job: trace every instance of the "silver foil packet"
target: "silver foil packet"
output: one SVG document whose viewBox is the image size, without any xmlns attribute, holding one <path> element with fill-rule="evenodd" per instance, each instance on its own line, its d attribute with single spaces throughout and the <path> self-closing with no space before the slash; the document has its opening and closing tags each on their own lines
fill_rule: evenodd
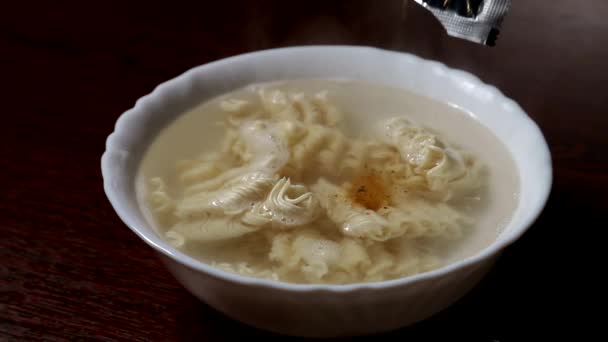
<svg viewBox="0 0 608 342">
<path fill-rule="evenodd" d="M 502 21 L 510 8 L 511 0 L 413 0 L 432 12 L 446 30 L 448 35 L 491 46 L 495 45 L 496 41 Z"/>
</svg>

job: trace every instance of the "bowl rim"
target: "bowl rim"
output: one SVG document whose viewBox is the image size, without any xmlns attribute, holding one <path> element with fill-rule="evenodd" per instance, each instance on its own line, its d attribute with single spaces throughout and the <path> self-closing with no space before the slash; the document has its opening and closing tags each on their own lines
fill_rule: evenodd
<svg viewBox="0 0 608 342">
<path fill-rule="evenodd" d="M 551 156 L 547 142 L 540 128 L 516 102 L 506 96 L 497 88 L 482 81 L 476 76 L 468 72 L 450 67 L 436 60 L 422 58 L 410 53 L 368 46 L 350 45 L 305 45 L 265 49 L 231 56 L 193 67 L 173 78 L 160 83 L 152 92 L 139 98 L 131 109 L 124 112 L 118 117 L 113 132 L 106 138 L 106 148 L 101 158 L 101 167 L 104 191 L 108 200 L 121 221 L 146 243 L 161 254 L 184 266 L 212 277 L 247 286 L 263 287 L 295 292 L 306 292 L 327 291 L 335 293 L 393 288 L 443 276 L 461 269 L 473 266 L 498 255 L 505 248 L 520 238 L 536 220 L 544 209 L 552 188 L 553 174 Z M 394 55 L 420 63 L 429 63 L 446 74 L 459 78 L 466 77 L 467 81 L 492 93 L 496 99 L 507 103 L 512 109 L 512 114 L 517 116 L 521 123 L 529 126 L 539 137 L 541 155 L 548 161 L 544 185 L 534 207 L 506 238 L 498 239 L 475 254 L 434 270 L 396 279 L 376 282 L 365 282 L 346 284 L 307 284 L 291 283 L 244 276 L 219 269 L 196 259 L 182 252 L 157 236 L 159 242 L 155 241 L 154 232 L 148 232 L 134 224 L 129 218 L 129 214 L 115 194 L 109 180 L 110 174 L 114 173 L 109 152 L 121 152 L 116 150 L 118 135 L 127 128 L 120 124 L 127 117 L 142 115 L 149 103 L 171 88 L 178 87 L 203 71 L 253 58 L 268 57 L 278 54 L 316 50 L 323 51 L 348 50 L 353 53 L 361 52 Z"/>
</svg>

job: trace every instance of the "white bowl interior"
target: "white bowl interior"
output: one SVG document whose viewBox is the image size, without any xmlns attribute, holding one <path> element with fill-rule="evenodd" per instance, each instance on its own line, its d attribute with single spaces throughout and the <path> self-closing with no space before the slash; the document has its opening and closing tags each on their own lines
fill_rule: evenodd
<svg viewBox="0 0 608 342">
<path fill-rule="evenodd" d="M 540 130 L 515 102 L 507 98 L 495 88 L 487 85 L 469 73 L 450 69 L 440 63 L 420 59 L 412 55 L 364 47 L 313 46 L 268 50 L 234 57 L 195 68 L 161 85 L 150 94 L 137 101 L 135 107 L 122 115 L 116 125 L 115 132 L 107 139 L 107 149 L 102 159 L 102 169 L 106 194 L 121 219 L 137 234 L 156 249 L 189 266 L 223 277 L 243 282 L 267 282 L 262 280 L 248 280 L 213 269 L 177 251 L 156 234 L 148 224 L 137 203 L 134 185 L 139 163 L 147 147 L 159 132 L 178 115 L 206 100 L 252 83 L 303 78 L 345 78 L 368 81 L 406 89 L 442 102 L 450 103 L 474 114 L 479 121 L 493 132 L 510 152 L 519 173 L 520 187 L 520 200 L 511 221 L 493 244 L 476 255 L 463 261 L 429 273 L 444 272 L 495 255 L 504 247 L 519 237 L 533 222 L 544 206 L 551 186 L 552 174 L 549 150 Z M 279 286 L 295 287 L 299 285 L 284 284 Z"/>
</svg>

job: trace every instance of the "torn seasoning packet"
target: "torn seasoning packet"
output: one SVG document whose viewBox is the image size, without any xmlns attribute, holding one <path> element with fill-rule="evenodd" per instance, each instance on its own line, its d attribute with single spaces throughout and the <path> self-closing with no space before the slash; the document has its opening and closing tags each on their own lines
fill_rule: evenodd
<svg viewBox="0 0 608 342">
<path fill-rule="evenodd" d="M 431 12 L 439 21 L 446 30 L 448 35 L 464 39 L 489 46 L 494 46 L 503 20 L 510 8 L 511 0 L 413 0 Z"/>
</svg>

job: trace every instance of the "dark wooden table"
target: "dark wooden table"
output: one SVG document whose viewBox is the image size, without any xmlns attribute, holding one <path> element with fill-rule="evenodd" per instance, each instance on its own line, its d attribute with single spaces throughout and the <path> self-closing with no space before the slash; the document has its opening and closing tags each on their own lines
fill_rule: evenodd
<svg viewBox="0 0 608 342">
<path fill-rule="evenodd" d="M 577 317 L 586 320 L 595 281 L 589 274 L 603 252 L 586 246 L 605 227 L 608 189 L 608 1 L 515 1 L 495 49 L 447 37 L 428 13 L 411 2 L 403 21 L 399 0 L 369 1 L 232 1 L 163 2 L 147 1 L 71 1 L 4 2 L 0 9 L 0 106 L 2 126 L 0 145 L 0 340 L 24 341 L 98 340 L 103 341 L 217 340 L 226 338 L 277 337 L 228 319 L 191 296 L 170 276 L 151 250 L 121 223 L 103 194 L 99 160 L 116 118 L 156 85 L 196 65 L 243 52 L 279 46 L 320 43 L 365 44 L 410 52 L 473 72 L 519 102 L 542 129 L 551 147 L 555 171 L 554 188 L 545 211 L 527 234 L 507 250 L 494 269 L 476 289 L 452 307 L 422 323 L 382 336 L 401 340 L 460 339 L 488 341 L 523 340 L 530 332 L 547 333 L 574 328 Z"/>
</svg>

